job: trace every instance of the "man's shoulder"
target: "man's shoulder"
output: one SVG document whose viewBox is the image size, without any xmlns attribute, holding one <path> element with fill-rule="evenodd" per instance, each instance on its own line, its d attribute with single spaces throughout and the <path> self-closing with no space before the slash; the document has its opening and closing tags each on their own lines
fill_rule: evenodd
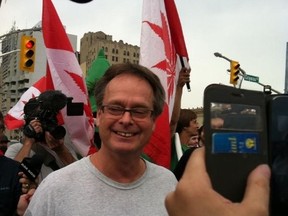
<svg viewBox="0 0 288 216">
<path fill-rule="evenodd" d="M 168 169 L 164 167 L 153 163 L 145 160 L 147 167 L 149 171 L 149 172 L 159 175 L 164 175 L 170 177 L 174 179 L 175 177 L 173 173 Z"/>
</svg>

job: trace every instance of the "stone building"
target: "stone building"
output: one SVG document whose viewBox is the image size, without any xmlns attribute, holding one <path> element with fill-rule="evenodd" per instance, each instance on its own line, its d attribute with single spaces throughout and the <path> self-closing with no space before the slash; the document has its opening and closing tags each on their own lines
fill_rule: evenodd
<svg viewBox="0 0 288 216">
<path fill-rule="evenodd" d="M 111 64 L 114 64 L 128 62 L 139 64 L 140 47 L 138 46 L 125 43 L 121 40 L 117 42 L 118 41 L 113 41 L 112 36 L 106 34 L 101 31 L 97 32 L 91 32 L 85 33 L 80 42 L 80 65 L 86 64 L 81 68 L 85 68 L 88 70 L 93 62 L 97 56 L 100 49 L 103 48 L 106 58 Z"/>
</svg>

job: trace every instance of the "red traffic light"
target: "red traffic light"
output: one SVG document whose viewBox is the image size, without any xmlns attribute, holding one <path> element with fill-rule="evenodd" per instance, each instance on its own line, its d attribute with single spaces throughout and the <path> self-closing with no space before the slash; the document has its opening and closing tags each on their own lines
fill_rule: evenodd
<svg viewBox="0 0 288 216">
<path fill-rule="evenodd" d="M 28 40 L 30 41 L 27 41 L 25 46 L 27 46 L 25 47 L 29 49 L 33 48 L 33 47 L 35 43 L 33 40 Z"/>
<path fill-rule="evenodd" d="M 20 50 L 19 68 L 20 70 L 30 72 L 34 72 L 35 60 L 36 42 L 36 38 L 35 38 L 32 36 L 26 35 L 22 35 L 21 39 Z"/>
</svg>

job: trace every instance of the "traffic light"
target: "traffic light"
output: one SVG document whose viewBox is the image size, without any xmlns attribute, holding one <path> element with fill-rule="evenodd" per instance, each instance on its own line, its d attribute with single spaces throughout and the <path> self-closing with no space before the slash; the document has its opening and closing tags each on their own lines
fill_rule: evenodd
<svg viewBox="0 0 288 216">
<path fill-rule="evenodd" d="M 23 71 L 34 72 L 35 60 L 35 59 L 36 40 L 37 39 L 31 36 L 23 35 L 21 38 L 20 57 L 19 69 Z"/>
<path fill-rule="evenodd" d="M 239 76 L 239 70 L 240 66 L 239 62 L 235 61 L 232 60 L 230 63 L 230 83 L 234 85 L 236 85 L 238 81 L 239 77 L 238 74 Z"/>
</svg>

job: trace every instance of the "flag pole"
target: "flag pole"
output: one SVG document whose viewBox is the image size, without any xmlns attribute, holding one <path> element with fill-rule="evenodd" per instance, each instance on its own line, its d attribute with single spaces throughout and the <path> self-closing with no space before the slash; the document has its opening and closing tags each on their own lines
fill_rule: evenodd
<svg viewBox="0 0 288 216">
<path fill-rule="evenodd" d="M 182 68 L 184 68 L 185 67 L 184 60 L 182 56 L 179 56 Z M 190 91 L 191 93 L 190 82 L 186 82 L 186 86 L 189 93 Z"/>
</svg>

